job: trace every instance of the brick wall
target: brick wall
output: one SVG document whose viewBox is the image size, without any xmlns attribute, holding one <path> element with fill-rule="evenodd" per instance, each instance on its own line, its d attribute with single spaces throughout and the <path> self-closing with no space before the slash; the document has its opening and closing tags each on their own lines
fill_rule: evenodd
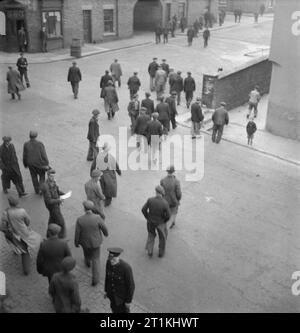
<svg viewBox="0 0 300 333">
<path fill-rule="evenodd" d="M 213 108 L 218 107 L 221 101 L 227 102 L 227 110 L 232 109 L 244 104 L 248 101 L 250 92 L 254 87 L 255 85 L 259 85 L 260 89 L 259 89 L 262 94 L 268 93 L 270 88 L 271 75 L 272 71 L 272 63 L 265 57 L 263 57 L 252 61 L 247 64 L 237 68 L 233 71 L 229 73 L 223 73 L 216 77 L 216 80 L 214 84 L 214 89 L 212 94 L 211 105 L 206 106 Z M 208 95 L 203 92 L 202 97 L 204 104 L 209 100 Z M 205 92 L 205 81 L 203 85 Z"/>
<path fill-rule="evenodd" d="M 40 52 L 41 50 L 41 40 L 40 36 L 41 28 L 41 19 L 40 4 L 37 0 L 33 0 L 32 2 L 31 0 L 31 5 L 27 7 L 25 15 L 26 15 L 26 20 L 27 24 L 26 27 L 28 34 L 28 51 L 31 52 Z M 26 5 L 27 1 L 20 1 L 18 2 L 22 2 Z"/>
<path fill-rule="evenodd" d="M 118 36 L 121 38 L 131 37 L 133 33 L 134 8 L 136 3 L 136 0 L 129 0 L 123 1 L 125 0 L 119 0 L 118 3 L 119 11 L 118 22 L 119 20 Z"/>
</svg>

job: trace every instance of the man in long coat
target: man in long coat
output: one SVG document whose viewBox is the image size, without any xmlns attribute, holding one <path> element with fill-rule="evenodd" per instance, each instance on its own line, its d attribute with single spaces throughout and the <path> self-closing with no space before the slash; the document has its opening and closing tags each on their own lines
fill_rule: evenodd
<svg viewBox="0 0 300 333">
<path fill-rule="evenodd" d="M 168 175 L 160 181 L 160 185 L 164 188 L 165 194 L 164 198 L 165 198 L 169 205 L 171 216 L 168 222 L 170 222 L 170 228 L 173 228 L 175 225 L 178 209 L 182 195 L 180 183 L 179 181 L 174 174 L 175 170 L 174 166 L 172 164 L 167 170 Z"/>
<path fill-rule="evenodd" d="M 176 92 L 174 91 L 172 91 L 170 96 L 166 98 L 166 102 L 169 106 L 170 116 L 170 120 L 172 124 L 172 128 L 175 129 L 177 127 L 176 122 L 176 115 L 178 115 L 178 113 L 176 107 Z"/>
<path fill-rule="evenodd" d="M 165 253 L 166 242 L 167 236 L 167 228 L 166 224 L 171 216 L 168 202 L 162 197 L 165 195 L 164 189 L 159 185 L 155 187 L 156 196 L 149 198 L 143 207 L 142 212 L 145 217 L 147 221 L 148 239 L 147 238 L 146 248 L 149 257 L 152 257 L 155 238 L 157 231 L 159 238 L 159 257 L 163 257 Z"/>
<path fill-rule="evenodd" d="M 181 76 L 181 71 L 177 71 L 177 76 L 175 78 L 175 82 L 174 82 L 172 90 L 176 92 L 177 96 L 177 105 L 180 105 L 181 101 L 181 94 L 184 88 L 184 82 L 182 77 Z"/>
<path fill-rule="evenodd" d="M 25 88 L 22 83 L 21 78 L 21 77 L 18 71 L 9 66 L 9 70 L 7 73 L 7 77 L 6 77 L 8 85 L 8 93 L 11 94 L 11 99 L 15 100 L 15 93 L 20 101 L 21 97 L 20 91 L 24 90 Z"/>
<path fill-rule="evenodd" d="M 67 242 L 58 238 L 58 235 L 62 228 L 56 224 L 49 224 L 47 234 L 47 239 L 42 242 L 39 249 L 36 262 L 37 268 L 38 273 L 43 275 L 47 277 L 50 285 L 51 278 L 54 274 L 61 271 L 62 267 L 61 266 L 62 260 L 66 257 L 71 256 L 71 252 L 67 243 Z"/>
<path fill-rule="evenodd" d="M 146 98 L 142 100 L 141 104 L 141 108 L 142 107 L 146 108 L 146 115 L 147 113 L 150 117 L 155 110 L 154 107 L 154 101 L 150 98 L 151 96 L 152 95 L 148 92 L 146 92 L 145 95 Z"/>
<path fill-rule="evenodd" d="M 184 90 L 186 98 L 186 105 L 188 109 L 190 105 L 193 98 L 193 94 L 196 89 L 196 84 L 194 79 L 191 75 L 191 72 L 187 72 L 187 78 L 185 78 L 184 83 Z"/>
<path fill-rule="evenodd" d="M 167 135 L 170 129 L 170 123 L 171 115 L 170 111 L 169 104 L 165 102 L 163 97 L 161 97 L 158 104 L 157 104 L 155 112 L 157 112 L 159 115 L 158 119 L 163 126 L 163 132 L 165 136 Z"/>
<path fill-rule="evenodd" d="M 40 194 L 41 189 L 41 185 L 45 182 L 45 174 L 49 167 L 49 163 L 44 144 L 36 139 L 39 134 L 35 131 L 30 131 L 29 136 L 30 140 L 25 143 L 23 149 L 23 163 L 24 167 L 29 169 L 31 176 L 34 189 L 36 194 Z"/>
<path fill-rule="evenodd" d="M 87 161 L 93 161 L 94 159 L 97 155 L 99 151 L 98 147 L 97 146 L 97 141 L 100 135 L 98 121 L 100 112 L 98 109 L 94 109 L 92 112 L 93 115 L 89 122 L 88 129 L 87 139 L 89 140 L 89 147 L 87 157 Z"/>
<path fill-rule="evenodd" d="M 78 97 L 79 83 L 82 79 L 81 71 L 80 70 L 76 65 L 77 65 L 75 61 L 73 61 L 72 64 L 73 66 L 69 68 L 67 81 L 71 83 L 72 89 L 73 95 L 74 93 L 74 98 L 77 99 Z"/>
<path fill-rule="evenodd" d="M 104 220 L 105 218 L 104 209 L 104 205 L 105 197 L 102 192 L 102 190 L 100 184 L 100 177 L 102 176 L 102 172 L 100 170 L 96 169 L 91 172 L 91 178 L 85 185 L 85 192 L 88 200 L 93 202 L 94 206 L 93 212 L 96 214 L 100 215 Z"/>
<path fill-rule="evenodd" d="M 59 238 L 66 238 L 66 230 L 64 218 L 61 212 L 60 206 L 64 202 L 59 196 L 66 194 L 60 190 L 56 183 L 55 178 L 55 172 L 54 168 L 47 171 L 48 178 L 44 183 L 41 188 L 44 198 L 45 205 L 49 212 L 49 217 L 48 224 L 54 223 L 59 225 L 62 228 L 59 234 Z"/>
<path fill-rule="evenodd" d="M 196 137 L 200 137 L 200 133 L 201 123 L 202 122 L 204 118 L 201 107 L 201 98 L 197 97 L 196 102 L 192 104 L 191 109 L 191 118 L 192 124 L 191 131 L 192 139 L 195 139 Z"/>
<path fill-rule="evenodd" d="M 139 74 L 136 72 L 134 72 L 134 75 L 129 78 L 127 83 L 129 91 L 130 91 L 130 98 L 131 98 L 139 91 L 141 84 L 140 80 L 137 75 Z"/>
<path fill-rule="evenodd" d="M 155 89 L 155 77 L 156 71 L 157 71 L 159 66 L 157 62 L 157 58 L 155 57 L 151 63 L 150 63 L 148 67 L 148 71 L 150 78 L 150 91 L 154 91 Z"/>
<path fill-rule="evenodd" d="M 113 313 L 130 313 L 130 305 L 132 301 L 135 288 L 135 285 L 131 266 L 128 263 L 121 259 L 119 257 L 123 249 L 119 248 L 108 248 L 109 254 L 106 266 L 105 286 L 104 291 L 105 291 L 104 298 L 109 297 L 111 309 Z"/>
<path fill-rule="evenodd" d="M 157 72 L 156 70 L 155 79 L 155 87 L 157 95 L 157 100 L 164 94 L 166 82 L 167 82 L 167 73 L 163 70 L 161 66 L 159 66 Z"/>
<path fill-rule="evenodd" d="M 51 280 L 49 288 L 49 293 L 52 297 L 53 303 L 56 313 L 80 313 L 81 301 L 79 291 L 79 287 L 75 276 L 70 272 L 76 267 L 76 260 L 69 256 L 64 258 L 61 264 L 62 269 L 61 272 L 54 274 Z"/>
<path fill-rule="evenodd" d="M 108 70 L 106 70 L 105 73 L 106 74 L 102 76 L 100 82 L 101 93 L 100 96 L 102 98 L 104 98 L 104 88 L 109 85 L 108 84 L 109 81 L 113 81 L 113 79 L 111 75 L 110 75 Z"/>
<path fill-rule="evenodd" d="M 24 188 L 23 181 L 21 173 L 19 166 L 18 160 L 14 146 L 11 142 L 11 137 L 7 136 L 3 136 L 3 143 L 0 147 L 0 168 L 2 172 L 1 178 L 2 182 L 2 185 L 4 193 L 8 193 L 8 189 L 10 189 L 10 182 L 12 181 L 16 187 L 19 197 L 26 196 L 25 190 Z"/>
<path fill-rule="evenodd" d="M 105 106 L 105 110 L 108 116 L 108 119 L 114 118 L 116 110 L 117 112 L 119 108 L 118 105 L 118 95 L 114 86 L 113 81 L 109 81 L 107 86 L 104 88 L 103 95 Z"/>
<path fill-rule="evenodd" d="M 115 158 L 109 153 L 110 147 L 107 142 L 102 146 L 102 150 L 94 160 L 91 167 L 91 173 L 95 169 L 101 170 L 103 174 L 100 180 L 102 191 L 105 197 L 105 206 L 110 206 L 113 197 L 114 199 L 117 195 L 117 181 L 116 172 L 121 177 L 121 171 L 117 162 Z"/>
<path fill-rule="evenodd" d="M 215 110 L 215 111 L 212 116 L 213 126 L 212 141 L 218 144 L 221 140 L 223 132 L 224 124 L 228 125 L 229 121 L 229 118 L 227 110 L 225 108 L 226 104 L 225 102 L 221 102 L 220 104 L 221 106 Z"/>
<path fill-rule="evenodd" d="M 84 201 L 83 204 L 85 214 L 78 218 L 76 224 L 75 233 L 75 237 L 74 242 L 76 247 L 81 246 L 83 250 L 86 267 L 92 266 L 92 286 L 98 285 L 100 278 L 100 250 L 103 239 L 102 234 L 106 237 L 108 236 L 108 231 L 103 219 L 98 215 L 93 213 L 94 206 L 93 202 L 89 201 Z"/>
<path fill-rule="evenodd" d="M 118 86 L 121 87 L 121 81 L 122 71 L 120 63 L 119 65 L 117 58 L 116 60 L 115 58 L 114 63 L 111 64 L 110 68 L 110 72 L 111 72 L 114 84 L 116 83 L 114 82 L 118 82 Z"/>
</svg>

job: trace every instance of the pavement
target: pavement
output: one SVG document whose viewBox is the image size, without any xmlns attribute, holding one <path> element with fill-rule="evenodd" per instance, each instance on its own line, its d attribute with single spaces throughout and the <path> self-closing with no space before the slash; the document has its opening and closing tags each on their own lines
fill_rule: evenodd
<svg viewBox="0 0 300 333">
<path fill-rule="evenodd" d="M 109 235 L 102 244 L 100 279 L 103 284 L 105 270 L 106 248 L 117 245 L 125 249 L 122 258 L 132 265 L 136 286 L 133 307 L 134 312 L 186 313 L 203 312 L 298 312 L 300 308 L 299 299 L 291 294 L 292 273 L 300 268 L 298 241 L 299 237 L 298 218 L 300 211 L 297 200 L 300 196 L 299 169 L 296 165 L 224 139 L 219 145 L 211 143 L 210 134 L 203 133 L 199 143 L 203 144 L 204 158 L 204 178 L 198 182 L 186 181 L 186 171 L 178 167 L 176 174 L 182 185 L 183 196 L 175 228 L 169 231 L 166 256 L 162 258 L 157 257 L 157 240 L 153 258 L 149 259 L 144 249 L 147 236 L 145 220 L 140 211 L 149 196 L 153 195 L 154 187 L 166 173 L 162 165 L 155 171 L 124 169 L 118 180 L 118 195 L 109 208 L 105 208 L 106 219 Z M 120 129 L 128 129 L 129 121 L 126 109 L 128 104 L 129 94 L 125 83 L 134 70 L 138 69 L 142 84 L 140 98 L 148 88 L 147 66 L 155 54 L 160 59 L 166 58 L 175 70 L 192 71 L 197 83 L 197 95 L 201 92 L 202 75 L 206 71 L 212 71 L 220 65 L 230 68 L 249 59 L 243 54 L 269 44 L 272 22 L 264 22 L 257 25 L 242 24 L 236 27 L 215 31 L 207 49 L 203 49 L 202 42 L 196 39 L 192 47 L 188 48 L 184 37 L 173 38 L 168 45 L 148 45 L 103 53 L 77 60 L 84 79 L 80 84 L 79 98 L 74 100 L 66 76 L 69 64 L 63 61 L 44 64 L 31 64 L 29 73 L 31 88 L 22 92 L 22 101 L 9 101 L 4 80 L 0 81 L 1 107 L 1 134 L 11 134 L 20 162 L 23 144 L 28 138 L 29 129 L 38 129 L 39 139 L 45 144 L 51 164 L 57 171 L 57 182 L 63 191 L 73 190 L 72 198 L 64 202 L 62 209 L 66 222 L 70 248 L 77 262 L 76 275 L 79 281 L 84 307 L 88 307 L 93 312 L 109 312 L 108 301 L 103 299 L 102 285 L 96 288 L 90 286 L 89 272 L 84 266 L 82 250 L 74 247 L 73 241 L 76 219 L 83 214 L 81 202 L 85 199 L 83 184 L 88 180 L 90 164 L 85 159 L 88 147 L 86 136 L 88 121 L 94 108 L 100 108 L 100 131 L 102 136 L 111 135 L 117 140 L 120 136 Z M 14 305 L 13 312 L 53 312 L 47 292 L 47 280 L 35 272 L 34 265 L 31 276 L 23 277 L 20 270 L 19 258 L 15 257 L 0 237 L 0 269 L 6 273 L 9 288 Z M 123 68 L 122 87 L 118 89 L 120 110 L 113 121 L 108 121 L 104 113 L 103 101 L 99 99 L 99 78 L 116 56 Z M 48 214 L 41 196 L 34 195 L 29 172 L 19 163 L 29 197 L 21 198 L 21 204 L 31 216 L 33 229 L 45 235 L 47 226 Z M 187 126 L 178 126 L 171 134 L 188 142 L 187 152 L 191 152 L 193 145 Z M 0 203 L 3 210 L 7 206 L 7 196 L 0 192 Z M 134 145 L 128 147 L 128 153 L 133 159 L 135 151 Z M 231 122 L 239 121 L 245 126 L 241 111 L 241 120 L 234 120 L 234 116 L 230 115 Z M 183 104 L 179 109 L 179 114 L 188 114 Z M 6 67 L 1 65 L 0 74 L 5 77 Z M 258 132 L 254 140 L 254 146 L 259 145 Z M 178 141 L 175 145 L 176 152 L 181 148 Z M 243 127 L 242 140 L 246 140 Z M 262 114 L 259 109 L 258 124 Z"/>
</svg>

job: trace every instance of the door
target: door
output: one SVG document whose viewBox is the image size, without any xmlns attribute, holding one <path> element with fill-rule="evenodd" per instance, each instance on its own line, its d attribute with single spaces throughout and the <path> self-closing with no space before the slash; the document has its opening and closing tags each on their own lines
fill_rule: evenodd
<svg viewBox="0 0 300 333">
<path fill-rule="evenodd" d="M 83 24 L 84 38 L 84 42 L 86 43 L 90 43 L 92 42 L 91 29 L 91 10 L 83 10 Z"/>
<path fill-rule="evenodd" d="M 171 3 L 167 3 L 166 6 L 166 20 L 165 24 L 167 24 L 171 19 Z"/>
</svg>

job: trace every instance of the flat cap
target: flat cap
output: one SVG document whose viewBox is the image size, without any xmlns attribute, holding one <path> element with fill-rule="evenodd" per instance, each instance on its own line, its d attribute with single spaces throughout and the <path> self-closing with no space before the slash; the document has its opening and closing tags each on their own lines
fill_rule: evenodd
<svg viewBox="0 0 300 333">
<path fill-rule="evenodd" d="M 98 169 L 94 169 L 91 173 L 91 177 L 94 178 L 100 177 L 103 173 L 102 171 Z"/>
<path fill-rule="evenodd" d="M 73 257 L 69 256 L 67 257 L 66 257 L 62 260 L 61 265 L 62 269 L 64 272 L 68 272 L 74 269 L 76 265 L 76 261 Z"/>
<path fill-rule="evenodd" d="M 182 72 L 181 71 L 177 71 L 177 74 L 181 74 Z"/>
<path fill-rule="evenodd" d="M 8 199 L 9 204 L 14 207 L 16 207 L 19 203 L 19 201 L 17 197 L 12 195 L 9 195 L 7 199 Z"/>
<path fill-rule="evenodd" d="M 136 71 L 134 71 L 134 75 L 137 75 L 139 73 Z"/>
<path fill-rule="evenodd" d="M 107 249 L 109 253 L 116 257 L 120 255 L 123 251 L 123 249 L 118 247 L 112 247 Z"/>
<path fill-rule="evenodd" d="M 157 119 L 159 116 L 160 115 L 156 112 L 155 111 L 152 115 L 153 118 Z"/>
<path fill-rule="evenodd" d="M 61 231 L 61 227 L 58 225 L 54 223 L 50 223 L 52 224 L 49 224 L 48 229 L 48 233 L 50 233 L 52 235 L 56 235 Z"/>
<path fill-rule="evenodd" d="M 190 70 L 189 72 L 188 70 L 187 74 L 191 74 Z"/>
<path fill-rule="evenodd" d="M 165 195 L 165 192 L 163 187 L 159 185 L 155 187 L 155 190 L 156 192 L 162 194 L 160 195 Z"/>
<path fill-rule="evenodd" d="M 172 165 L 171 165 L 167 168 L 167 172 L 170 173 L 174 173 L 175 171 L 175 167 Z"/>
<path fill-rule="evenodd" d="M 94 109 L 92 112 L 93 115 L 99 115 L 100 113 L 101 112 L 97 109 Z"/>
<path fill-rule="evenodd" d="M 56 173 L 55 169 L 49 169 L 47 172 L 48 175 L 52 174 L 56 174 Z"/>
<path fill-rule="evenodd" d="M 83 205 L 86 210 L 93 210 L 94 208 L 94 203 L 92 201 L 88 200 L 84 201 L 83 200 Z"/>
<path fill-rule="evenodd" d="M 144 94 L 148 97 L 152 96 L 151 95 L 151 93 L 147 92 Z"/>
<path fill-rule="evenodd" d="M 177 92 L 176 91 L 172 91 L 171 94 L 172 95 L 177 95 Z"/>
<path fill-rule="evenodd" d="M 197 102 L 201 102 L 203 100 L 199 97 L 197 97 L 196 100 Z"/>
<path fill-rule="evenodd" d="M 141 109 L 140 110 L 144 112 L 148 111 L 147 110 L 147 108 L 145 107 L 141 107 Z"/>
<path fill-rule="evenodd" d="M 224 102 L 221 102 L 220 105 L 224 106 L 228 105 Z"/>
<path fill-rule="evenodd" d="M 30 138 L 36 138 L 38 136 L 38 132 L 34 130 L 31 130 L 29 134 Z"/>
<path fill-rule="evenodd" d="M 13 139 L 9 136 L 3 136 L 2 139 L 4 142 L 9 142 Z"/>
</svg>

